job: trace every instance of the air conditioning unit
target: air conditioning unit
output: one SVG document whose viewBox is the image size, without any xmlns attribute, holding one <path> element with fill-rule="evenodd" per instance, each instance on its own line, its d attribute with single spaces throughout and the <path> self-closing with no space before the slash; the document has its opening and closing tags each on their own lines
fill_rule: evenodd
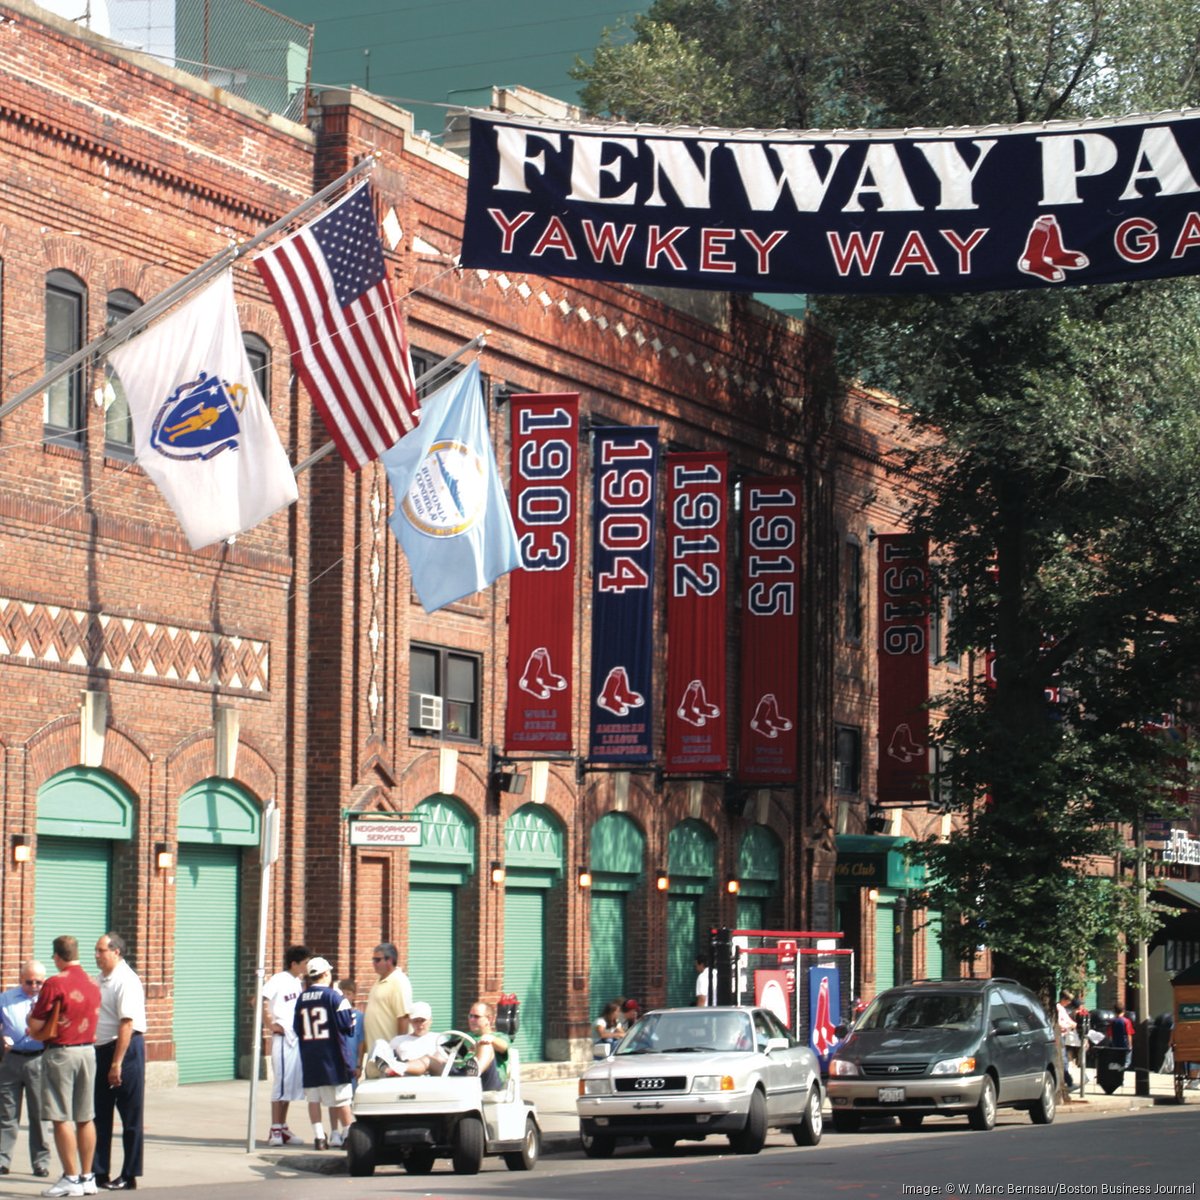
<svg viewBox="0 0 1200 1200">
<path fill-rule="evenodd" d="M 441 733 L 443 724 L 443 700 L 441 696 L 413 691 L 410 695 L 410 727 L 424 731 Z"/>
</svg>

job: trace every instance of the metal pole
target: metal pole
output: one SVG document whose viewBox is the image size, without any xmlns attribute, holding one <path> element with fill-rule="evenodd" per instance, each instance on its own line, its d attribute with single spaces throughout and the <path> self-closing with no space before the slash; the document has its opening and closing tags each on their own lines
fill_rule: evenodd
<svg viewBox="0 0 1200 1200">
<path fill-rule="evenodd" d="M 271 867 L 278 858 L 279 846 L 279 809 L 272 799 L 264 810 L 261 846 L 260 908 L 255 978 L 255 995 L 246 1152 L 253 1153 L 255 1149 L 256 1107 L 257 1088 L 261 1066 L 263 1010 L 262 1010 L 271 873 Z"/>
<path fill-rule="evenodd" d="M 1149 987 L 1148 946 L 1144 935 L 1147 899 L 1146 843 L 1143 813 L 1140 806 L 1135 816 L 1136 882 L 1136 900 L 1139 932 L 1137 950 L 1138 1029 L 1135 1029 L 1133 1045 L 1137 1047 L 1135 1069 L 1135 1095 L 1150 1096 L 1148 1019 L 1149 1013 Z"/>
</svg>

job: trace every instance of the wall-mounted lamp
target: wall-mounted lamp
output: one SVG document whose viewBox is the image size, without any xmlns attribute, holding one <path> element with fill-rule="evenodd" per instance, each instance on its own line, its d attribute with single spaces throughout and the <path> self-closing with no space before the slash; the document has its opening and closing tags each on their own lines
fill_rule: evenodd
<svg viewBox="0 0 1200 1200">
<path fill-rule="evenodd" d="M 885 809 L 877 804 L 869 805 L 867 817 L 867 827 L 869 832 L 873 834 L 883 834 L 890 825 L 890 819 Z"/>
<path fill-rule="evenodd" d="M 873 887 L 868 890 L 868 899 L 873 903 L 877 902 L 879 897 L 879 892 L 878 888 Z"/>
<path fill-rule="evenodd" d="M 670 884 L 670 879 L 668 874 L 664 871 L 660 871 L 656 878 L 655 885 L 657 890 L 661 892 L 668 891 Z"/>
<path fill-rule="evenodd" d="M 585 869 L 579 871 L 578 878 L 578 886 L 582 889 L 589 889 L 592 885 L 592 876 L 590 872 Z"/>
<path fill-rule="evenodd" d="M 12 857 L 15 864 L 30 862 L 32 858 L 32 848 L 28 835 L 22 834 L 14 834 L 12 838 Z"/>
<path fill-rule="evenodd" d="M 493 787 L 497 792 L 518 795 L 522 794 L 525 790 L 527 778 L 524 774 L 520 774 L 513 770 L 497 770 L 492 773 L 491 780 Z"/>
<path fill-rule="evenodd" d="M 731 877 L 726 881 L 726 890 L 729 895 L 737 895 L 740 891 L 740 882 L 737 878 Z"/>
<path fill-rule="evenodd" d="M 157 869 L 161 871 L 169 871 L 174 867 L 175 861 L 175 857 L 168 843 L 162 842 L 156 843 L 155 852 Z"/>
<path fill-rule="evenodd" d="M 500 861 L 492 861 L 490 869 L 490 877 L 492 884 L 497 885 L 503 884 L 506 878 L 506 871 L 503 865 Z"/>
</svg>

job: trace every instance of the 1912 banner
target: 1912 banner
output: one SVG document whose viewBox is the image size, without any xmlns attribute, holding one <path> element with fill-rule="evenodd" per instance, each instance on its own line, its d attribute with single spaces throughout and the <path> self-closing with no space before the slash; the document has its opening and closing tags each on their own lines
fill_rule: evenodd
<svg viewBox="0 0 1200 1200">
<path fill-rule="evenodd" d="M 798 771 L 797 749 L 799 690 L 801 550 L 801 481 L 796 477 L 747 478 L 742 485 L 742 655 L 738 779 L 747 782 L 768 784 L 795 782 Z"/>
<path fill-rule="evenodd" d="M 461 259 L 466 266 L 664 286 L 816 293 L 959 292 L 1113 282 L 1200 273 L 1200 112 L 954 130 L 753 132 L 551 122 L 472 115 L 468 203 Z"/>
<path fill-rule="evenodd" d="M 728 763 L 726 701 L 727 507 L 728 454 L 679 452 L 666 455 L 667 627 L 668 637 L 665 736 L 665 771 L 697 773 L 724 771 Z"/>
<path fill-rule="evenodd" d="M 652 701 L 653 569 L 658 429 L 653 427 L 606 427 L 593 429 L 594 457 L 592 645 L 590 759 L 605 761 L 648 761 L 653 755 L 653 708 Z"/>
<path fill-rule="evenodd" d="M 899 533 L 878 536 L 878 617 L 879 625 L 878 680 L 879 739 L 877 782 L 878 799 L 881 804 L 912 805 L 928 803 L 929 744 L 929 615 L 930 593 L 927 538 Z"/>
<path fill-rule="evenodd" d="M 510 402 L 512 433 L 511 502 L 513 519 L 521 549 L 523 567 L 511 574 L 508 641 L 509 648 L 505 751 L 570 751 L 572 747 L 574 656 L 573 632 L 576 596 L 576 563 L 578 394 L 512 395 Z"/>
</svg>

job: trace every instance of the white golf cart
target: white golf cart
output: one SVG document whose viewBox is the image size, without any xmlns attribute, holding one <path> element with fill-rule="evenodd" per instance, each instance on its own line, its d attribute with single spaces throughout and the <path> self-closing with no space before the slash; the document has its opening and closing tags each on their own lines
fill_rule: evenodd
<svg viewBox="0 0 1200 1200">
<path fill-rule="evenodd" d="M 354 1121 L 346 1140 L 349 1173 L 353 1176 L 372 1176 L 377 1165 L 399 1164 L 410 1174 L 428 1174 L 438 1157 L 450 1157 L 456 1174 L 474 1174 L 479 1172 L 485 1154 L 500 1154 L 510 1171 L 531 1170 L 540 1157 L 541 1133 L 534 1104 L 521 1099 L 518 1053 L 510 1046 L 507 1061 L 508 1077 L 503 1091 L 483 1091 L 478 1076 L 450 1075 L 455 1062 L 470 1053 L 476 1041 L 471 1035 L 453 1030 L 441 1035 L 440 1042 L 448 1061 L 442 1074 L 372 1078 L 359 1083 L 353 1102 Z"/>
</svg>

